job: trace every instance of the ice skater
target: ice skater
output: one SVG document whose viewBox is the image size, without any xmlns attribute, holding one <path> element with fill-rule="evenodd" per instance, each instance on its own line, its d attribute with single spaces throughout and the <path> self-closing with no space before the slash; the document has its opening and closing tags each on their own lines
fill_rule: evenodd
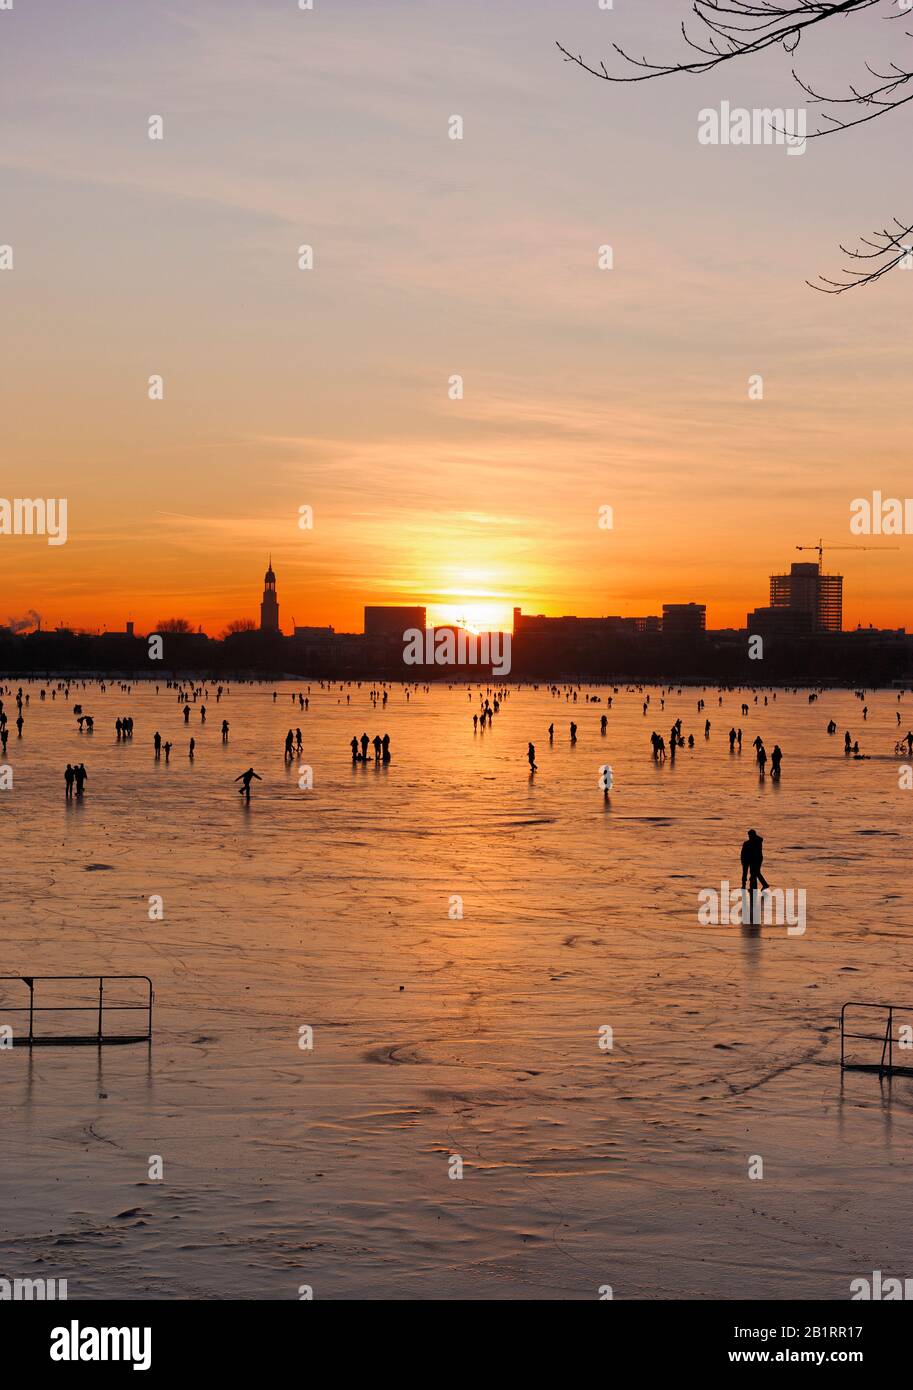
<svg viewBox="0 0 913 1390">
<path fill-rule="evenodd" d="M 233 780 L 242 782 L 242 786 L 238 789 L 239 795 L 243 796 L 248 803 L 250 800 L 250 784 L 253 779 L 262 780 L 255 772 L 252 767 Z"/>
</svg>

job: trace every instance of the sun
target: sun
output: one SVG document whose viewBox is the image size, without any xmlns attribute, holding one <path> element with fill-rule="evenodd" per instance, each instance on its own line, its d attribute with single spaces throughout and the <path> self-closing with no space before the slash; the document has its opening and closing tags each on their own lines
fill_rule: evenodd
<svg viewBox="0 0 913 1390">
<path fill-rule="evenodd" d="M 428 609 L 428 621 L 431 626 L 453 625 L 474 633 L 497 631 L 511 631 L 513 619 L 512 607 L 508 604 L 468 597 L 464 600 L 430 605 Z"/>
</svg>

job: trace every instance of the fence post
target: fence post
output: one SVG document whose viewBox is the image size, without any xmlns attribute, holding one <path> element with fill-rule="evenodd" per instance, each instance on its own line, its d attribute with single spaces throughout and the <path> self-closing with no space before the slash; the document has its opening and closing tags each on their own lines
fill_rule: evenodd
<svg viewBox="0 0 913 1390">
<path fill-rule="evenodd" d="M 29 1042 L 30 1048 L 33 1044 L 33 1022 L 34 1000 L 34 980 L 30 978 L 27 981 L 30 992 L 29 1017 Z"/>
<path fill-rule="evenodd" d="M 98 1018 L 98 1041 L 100 1045 L 102 1041 L 102 1023 L 103 1001 L 103 976 L 99 976 L 99 995 Z"/>
</svg>

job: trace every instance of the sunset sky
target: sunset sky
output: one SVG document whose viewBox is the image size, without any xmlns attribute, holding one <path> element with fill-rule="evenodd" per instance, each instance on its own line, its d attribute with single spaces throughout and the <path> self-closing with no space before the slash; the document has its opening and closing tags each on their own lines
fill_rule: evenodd
<svg viewBox="0 0 913 1390">
<path fill-rule="evenodd" d="M 726 99 L 744 107 L 800 105 L 790 66 L 838 91 L 903 32 L 874 18 L 845 20 L 835 34 L 704 76 L 622 86 L 604 84 L 562 61 L 554 40 L 623 71 L 610 46 L 675 57 L 686 0 L 619 0 L 606 12 L 593 0 L 317 0 L 311 13 L 292 0 L 20 0 L 0 17 L 0 243 L 14 247 L 14 270 L 1 273 L 3 496 L 69 498 L 69 543 L 54 548 L 38 537 L 0 537 L 0 624 L 35 608 L 46 625 L 147 629 L 174 614 L 217 634 L 232 619 L 255 616 L 269 553 L 277 573 L 282 622 L 361 630 L 364 603 L 427 602 L 434 617 L 510 624 L 510 612 L 656 614 L 664 601 L 706 601 L 709 626 L 743 626 L 747 609 L 767 602 L 768 574 L 802 558 L 796 543 L 850 544 L 849 503 L 859 495 L 911 496 L 909 356 L 912 272 L 838 298 L 814 294 L 802 281 L 840 268 L 838 245 L 912 213 L 907 109 L 789 157 L 783 148 L 699 146 L 698 111 Z M 825 567 L 845 574 L 845 624 L 913 625 L 911 539 L 867 541 L 897 552 L 836 553 Z M 298 244 L 314 245 L 315 269 L 298 270 Z M 164 140 L 147 139 L 149 115 L 164 116 Z M 596 268 L 600 245 L 614 247 L 615 270 Z M 164 376 L 165 400 L 147 399 L 151 374 Z M 764 376 L 764 401 L 747 399 L 751 374 Z M 465 379 L 464 400 L 447 398 L 452 374 Z M 298 529 L 300 506 L 314 507 L 314 530 Z M 462 142 L 447 138 L 452 114 L 466 123 Z M 614 508 L 614 530 L 597 527 L 603 505 Z"/>
</svg>

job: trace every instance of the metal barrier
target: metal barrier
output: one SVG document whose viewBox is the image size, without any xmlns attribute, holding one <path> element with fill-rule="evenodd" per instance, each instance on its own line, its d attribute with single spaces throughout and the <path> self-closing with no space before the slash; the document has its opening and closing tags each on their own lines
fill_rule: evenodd
<svg viewBox="0 0 913 1390">
<path fill-rule="evenodd" d="M 876 1072 L 880 1075 L 913 1075 L 913 1061 L 908 1065 L 895 1065 L 893 1061 L 894 1031 L 894 1013 L 899 1012 L 906 1014 L 913 1027 L 913 1006 L 883 1003 L 871 1003 L 860 1001 L 849 1001 L 842 1006 L 840 1018 L 840 1036 L 841 1044 L 840 1059 L 841 1071 L 850 1070 Z M 879 1033 L 858 1033 L 846 1031 L 846 1014 L 848 1009 L 858 1009 L 886 1013 L 884 1031 Z M 879 1062 L 847 1062 L 845 1051 L 845 1039 L 860 1039 L 881 1043 L 881 1055 Z"/>
<path fill-rule="evenodd" d="M 151 1041 L 154 994 L 150 977 L 135 975 L 89 975 L 17 976 L 0 976 L 0 985 L 14 981 L 25 985 L 29 992 L 28 1002 L 21 1005 L 0 1004 L 0 1016 L 8 1014 L 28 1014 L 28 1034 L 13 1032 L 12 1046 L 69 1045 L 107 1045 Z M 53 981 L 97 982 L 97 999 L 88 1004 L 47 1004 L 35 1003 L 36 984 Z M 36 1015 L 54 1013 L 73 1013 L 89 1012 L 96 1018 L 96 1026 L 93 1032 L 69 1035 L 35 1034 Z M 114 981 L 142 981 L 147 988 L 145 1000 L 135 1003 L 105 1003 L 105 983 Z M 104 1014 L 127 1011 L 145 1013 L 145 1031 L 141 1033 L 104 1033 Z"/>
</svg>

